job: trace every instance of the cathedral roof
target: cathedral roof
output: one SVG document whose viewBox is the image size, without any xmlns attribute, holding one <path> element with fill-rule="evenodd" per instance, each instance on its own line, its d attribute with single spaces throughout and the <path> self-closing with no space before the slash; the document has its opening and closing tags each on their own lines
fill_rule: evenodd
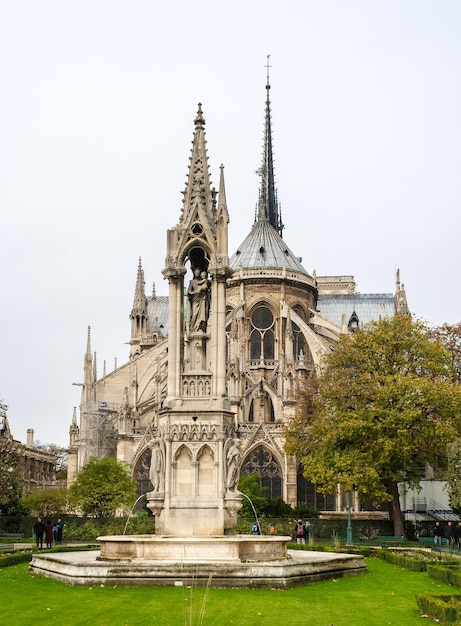
<svg viewBox="0 0 461 626">
<path fill-rule="evenodd" d="M 166 337 L 168 333 L 168 296 L 154 296 L 147 299 L 147 312 L 148 316 L 147 323 L 147 330 L 150 332 L 159 332 L 161 337 Z"/>
<path fill-rule="evenodd" d="M 379 320 L 380 318 L 393 317 L 396 313 L 394 294 L 365 294 L 356 293 L 352 294 L 319 294 L 317 304 L 317 308 L 321 315 L 341 327 L 343 319 L 343 315 L 345 315 L 345 323 L 348 324 L 353 314 L 358 318 L 358 324 L 361 329 L 368 322 Z"/>
<path fill-rule="evenodd" d="M 259 219 L 253 226 L 250 232 L 231 258 L 230 263 L 231 268 L 235 270 L 240 268 L 244 269 L 271 268 L 278 269 L 282 268 L 308 275 L 301 262 L 301 259 L 295 256 L 281 237 L 267 219 Z"/>
</svg>

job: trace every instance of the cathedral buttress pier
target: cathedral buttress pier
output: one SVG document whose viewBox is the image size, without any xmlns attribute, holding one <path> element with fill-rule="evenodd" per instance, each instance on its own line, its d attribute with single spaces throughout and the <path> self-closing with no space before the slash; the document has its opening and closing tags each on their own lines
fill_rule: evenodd
<svg viewBox="0 0 461 626">
<path fill-rule="evenodd" d="M 221 168 L 219 195 L 211 188 L 204 128 L 205 122 L 199 105 L 183 206 L 178 224 L 168 231 L 166 263 L 163 273 L 169 284 L 168 388 L 166 398 L 158 415 L 152 449 L 150 479 L 154 488 L 148 495 L 148 506 L 156 516 L 156 533 L 168 536 L 219 536 L 235 532 L 237 512 L 241 506 L 241 495 L 237 490 L 240 459 L 240 449 L 235 427 L 235 419 L 226 391 L 226 282 L 231 274 L 228 257 L 228 215 L 225 196 L 223 168 Z"/>
</svg>

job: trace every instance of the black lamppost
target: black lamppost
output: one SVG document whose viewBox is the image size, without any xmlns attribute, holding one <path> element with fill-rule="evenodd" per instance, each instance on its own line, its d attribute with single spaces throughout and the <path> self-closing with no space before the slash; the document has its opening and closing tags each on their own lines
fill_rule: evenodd
<svg viewBox="0 0 461 626">
<path fill-rule="evenodd" d="M 351 546 L 353 545 L 353 534 L 352 523 L 351 508 L 352 494 L 352 490 L 349 489 L 347 493 L 347 501 L 348 519 L 347 524 L 346 541 L 346 545 Z"/>
</svg>

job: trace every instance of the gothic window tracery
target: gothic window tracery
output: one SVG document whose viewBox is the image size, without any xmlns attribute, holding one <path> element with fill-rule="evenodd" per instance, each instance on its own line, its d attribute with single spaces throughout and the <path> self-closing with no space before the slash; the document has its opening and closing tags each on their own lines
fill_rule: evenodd
<svg viewBox="0 0 461 626">
<path fill-rule="evenodd" d="M 259 486 L 267 488 L 267 496 L 271 498 L 282 497 L 282 471 L 277 460 L 270 450 L 263 445 L 260 445 L 252 450 L 247 456 L 243 463 L 241 473 L 245 475 L 251 475 L 256 474 L 258 478 Z"/>
<path fill-rule="evenodd" d="M 270 309 L 265 305 L 260 305 L 252 311 L 250 322 L 251 322 L 250 341 L 250 359 L 255 360 L 274 359 L 274 333 L 275 319 Z"/>
</svg>

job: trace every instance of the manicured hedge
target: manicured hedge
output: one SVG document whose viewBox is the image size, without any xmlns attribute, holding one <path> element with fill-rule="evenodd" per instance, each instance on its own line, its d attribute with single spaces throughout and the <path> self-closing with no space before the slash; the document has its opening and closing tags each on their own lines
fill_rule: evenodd
<svg viewBox="0 0 461 626">
<path fill-rule="evenodd" d="M 386 549 L 377 551 L 376 553 L 378 557 L 394 564 L 418 572 L 426 571 L 430 565 L 439 563 L 441 558 L 422 551 L 402 552 L 395 552 Z M 453 560 L 447 559 L 443 561 L 444 564 L 454 564 L 459 567 L 459 563 Z"/>
<path fill-rule="evenodd" d="M 27 552 L 12 553 L 0 557 L 0 568 L 18 564 L 26 562 L 30 562 L 32 558 L 32 553 L 29 551 Z"/>
<path fill-rule="evenodd" d="M 416 597 L 416 602 L 421 613 L 434 619 L 441 622 L 448 623 L 459 622 L 461 619 L 461 595 L 444 595 L 418 594 Z"/>
<path fill-rule="evenodd" d="M 427 572 L 430 577 L 454 586 L 461 588 L 461 562 L 454 563 L 446 562 L 438 564 L 430 564 L 427 568 Z"/>
</svg>

